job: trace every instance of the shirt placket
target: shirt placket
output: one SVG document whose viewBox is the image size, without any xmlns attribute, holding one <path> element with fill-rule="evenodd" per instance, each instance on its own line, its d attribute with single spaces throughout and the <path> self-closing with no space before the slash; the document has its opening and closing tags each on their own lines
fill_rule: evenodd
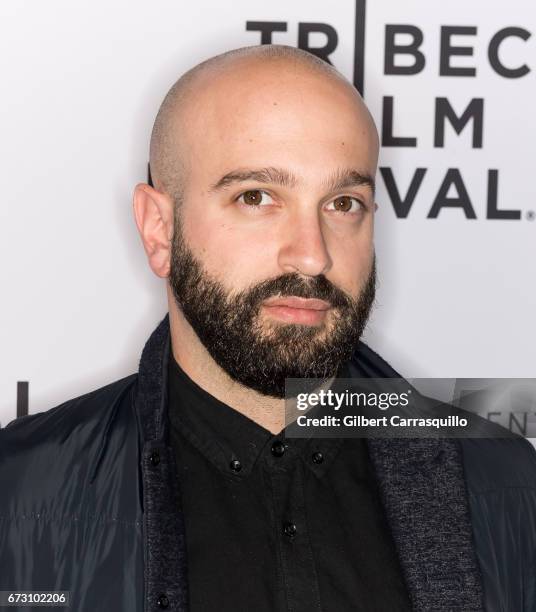
<svg viewBox="0 0 536 612">
<path fill-rule="evenodd" d="M 275 537 L 278 545 L 280 569 L 288 612 L 317 612 L 322 611 L 318 582 L 307 523 L 307 514 L 305 504 L 303 464 L 297 457 L 276 456 L 269 461 L 268 471 L 273 495 L 274 523 Z"/>
</svg>

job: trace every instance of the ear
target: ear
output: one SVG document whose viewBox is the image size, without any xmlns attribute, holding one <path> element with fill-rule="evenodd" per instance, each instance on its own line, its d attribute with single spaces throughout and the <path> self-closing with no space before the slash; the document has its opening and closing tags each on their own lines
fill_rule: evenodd
<svg viewBox="0 0 536 612">
<path fill-rule="evenodd" d="M 374 211 L 377 211 L 379 206 L 378 207 L 378 203 L 375 202 L 374 205 Z"/>
<path fill-rule="evenodd" d="M 171 198 L 167 195 L 144 183 L 140 183 L 134 188 L 133 205 L 136 224 L 152 271 L 159 277 L 166 278 L 170 273 L 171 242 L 173 234 L 173 221 L 174 207 Z"/>
</svg>

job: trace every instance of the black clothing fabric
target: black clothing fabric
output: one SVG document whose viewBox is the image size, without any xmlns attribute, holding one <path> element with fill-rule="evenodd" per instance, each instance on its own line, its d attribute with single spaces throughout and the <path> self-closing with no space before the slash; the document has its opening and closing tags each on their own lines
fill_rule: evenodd
<svg viewBox="0 0 536 612">
<path fill-rule="evenodd" d="M 171 354 L 169 361 L 169 413 L 171 424 L 171 443 L 175 451 L 181 484 L 189 573 L 189 593 L 192 612 L 221 611 L 292 612 L 384 612 L 403 612 L 411 609 L 393 541 L 385 519 L 364 439 L 286 438 L 284 430 L 276 435 L 214 397 L 189 378 Z M 338 375 L 344 378 L 349 375 L 344 370 Z"/>
<path fill-rule="evenodd" d="M 62 403 L 43 412 L 17 418 L 0 431 L 0 590 L 69 591 L 72 612 L 188 612 L 188 576 L 190 572 L 174 452 L 169 441 L 167 365 L 172 343 L 167 313 L 150 335 L 144 347 L 137 372 Z M 499 438 L 367 440 L 369 454 L 414 611 L 536 612 L 536 451 L 528 441 L 519 436 L 514 439 Z M 350 364 L 351 377 L 399 377 L 398 373 L 365 343 L 358 342 Z"/>
</svg>

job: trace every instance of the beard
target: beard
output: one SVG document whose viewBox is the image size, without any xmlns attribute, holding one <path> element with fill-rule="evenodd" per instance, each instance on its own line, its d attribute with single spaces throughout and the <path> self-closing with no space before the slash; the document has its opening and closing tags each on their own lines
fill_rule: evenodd
<svg viewBox="0 0 536 612">
<path fill-rule="evenodd" d="M 290 273 L 266 280 L 234 294 L 228 291 L 220 281 L 208 274 L 186 243 L 182 231 L 179 209 L 175 213 L 169 281 L 177 305 L 205 348 L 218 365 L 235 381 L 264 395 L 279 398 L 285 398 L 285 378 L 313 378 L 328 379 L 335 376 L 340 366 L 351 357 L 364 330 L 375 299 L 376 279 L 376 264 L 374 255 L 370 272 L 356 300 L 334 285 L 323 275 L 305 277 L 297 273 Z M 322 325 L 316 326 L 261 321 L 261 305 L 264 300 L 277 296 L 294 296 L 320 299 L 329 303 L 331 307 Z"/>
</svg>

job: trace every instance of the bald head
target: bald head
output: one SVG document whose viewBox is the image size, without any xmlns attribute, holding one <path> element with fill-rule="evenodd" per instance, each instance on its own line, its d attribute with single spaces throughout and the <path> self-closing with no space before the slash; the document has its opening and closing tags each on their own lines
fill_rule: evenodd
<svg viewBox="0 0 536 612">
<path fill-rule="evenodd" d="M 311 54 L 295 47 L 283 45 L 257 45 L 232 50 L 213 57 L 195 66 L 181 76 L 169 90 L 162 103 L 155 119 L 150 142 L 150 167 L 153 184 L 157 189 L 170 195 L 176 202 L 180 201 L 188 165 L 188 150 L 185 132 L 193 116 L 200 108 L 199 100 L 203 94 L 216 95 L 212 86 L 215 80 L 226 83 L 242 78 L 242 87 L 247 88 L 253 74 L 258 81 L 262 74 L 281 74 L 285 72 L 294 76 L 312 74 L 325 81 L 329 81 L 330 86 L 344 92 L 356 105 L 371 139 L 378 145 L 378 138 L 373 120 L 360 95 L 350 82 L 331 65 Z M 241 108 L 233 108 L 234 113 L 239 113 Z M 201 132 L 197 137 L 205 137 Z M 303 92 L 307 95 L 315 92 Z"/>
</svg>

